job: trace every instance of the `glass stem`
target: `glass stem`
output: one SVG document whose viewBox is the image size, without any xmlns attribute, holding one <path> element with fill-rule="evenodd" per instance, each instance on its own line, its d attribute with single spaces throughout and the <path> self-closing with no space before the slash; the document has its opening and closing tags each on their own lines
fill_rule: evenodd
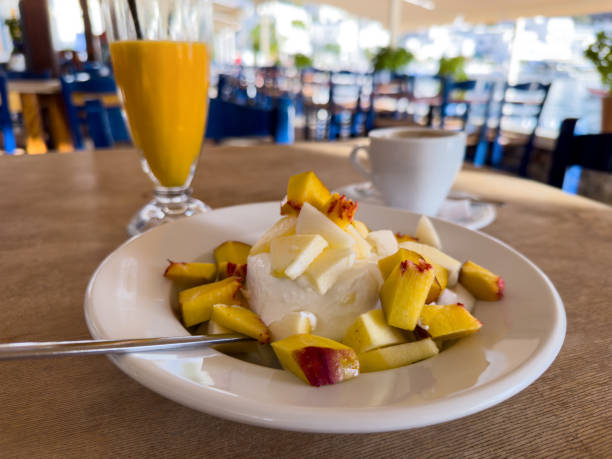
<svg viewBox="0 0 612 459">
<path fill-rule="evenodd" d="M 185 209 L 191 200 L 192 189 L 189 186 L 168 188 L 159 186 L 154 189 L 154 199 L 156 205 L 163 209 L 164 213 L 169 214 L 181 214 L 185 212 Z"/>
</svg>

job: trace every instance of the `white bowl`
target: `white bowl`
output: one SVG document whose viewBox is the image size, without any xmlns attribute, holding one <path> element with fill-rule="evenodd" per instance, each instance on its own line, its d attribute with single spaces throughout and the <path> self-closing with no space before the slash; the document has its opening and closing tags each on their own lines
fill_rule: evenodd
<svg viewBox="0 0 612 459">
<path fill-rule="evenodd" d="M 470 259 L 501 275 L 506 280 L 506 294 L 500 302 L 478 302 L 473 312 L 484 324 L 479 332 L 461 340 L 435 357 L 403 368 L 365 374 L 341 384 L 316 388 L 307 385 L 290 373 L 241 361 L 211 349 L 126 354 L 110 358 L 119 368 L 145 386 L 174 401 L 216 416 L 251 424 L 281 429 L 315 432 L 375 432 L 414 428 L 448 421 L 480 411 L 511 397 L 537 379 L 550 365 L 562 346 L 566 325 L 565 312 L 559 295 L 546 275 L 526 258 L 505 244 L 486 235 L 440 220 L 434 220 L 446 252 L 461 260 Z M 226 240 L 239 240 L 251 243 L 279 218 L 279 203 L 252 204 L 225 208 L 158 227 L 130 240 L 109 255 L 92 276 L 85 298 L 85 315 L 92 337 L 102 339 L 179 336 L 188 334 L 171 311 L 172 291 L 170 282 L 161 277 L 168 260 L 190 261 L 210 256 L 215 246 Z M 419 215 L 391 208 L 361 205 L 357 216 L 373 229 L 388 228 L 398 232 L 413 233 Z"/>
</svg>

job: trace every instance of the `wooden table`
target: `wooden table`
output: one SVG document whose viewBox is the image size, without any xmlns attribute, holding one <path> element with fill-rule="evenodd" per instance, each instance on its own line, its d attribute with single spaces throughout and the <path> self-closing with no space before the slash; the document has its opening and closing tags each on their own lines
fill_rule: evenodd
<svg viewBox="0 0 612 459">
<path fill-rule="evenodd" d="M 26 153 L 31 154 L 41 154 L 47 152 L 47 148 L 42 113 L 42 109 L 46 107 L 50 133 L 56 150 L 66 152 L 74 150 L 70 129 L 61 93 L 61 83 L 59 79 L 12 79 L 7 81 L 7 88 L 9 92 L 18 95 L 18 98 L 11 98 L 11 111 L 22 111 L 23 115 L 26 135 Z"/>
<path fill-rule="evenodd" d="M 408 431 L 366 435 L 319 435 L 276 431 L 224 421 L 178 405 L 146 389 L 119 371 L 103 356 L 25 361 L 0 362 L 0 457 L 141 457 L 145 456 L 208 457 L 511 457 L 608 457 L 612 451 L 611 319 L 612 209 L 533 182 L 471 170 L 460 173 L 456 187 L 509 202 L 485 231 L 515 247 L 542 268 L 556 285 L 564 301 L 568 315 L 567 339 L 556 361 L 536 382 L 509 400 L 478 414 L 440 425 Z M 0 298 L 0 336 L 5 340 L 88 339 L 83 313 L 83 296 L 90 275 L 106 255 L 126 239 L 125 227 L 132 214 L 150 198 L 151 188 L 132 149 L 27 157 L 0 157 Z M 194 193 L 214 207 L 281 198 L 290 174 L 313 168 L 331 188 L 361 180 L 347 162 L 350 145 L 316 143 L 284 147 L 270 145 L 251 148 L 227 147 L 209 148 L 201 158 Z"/>
</svg>

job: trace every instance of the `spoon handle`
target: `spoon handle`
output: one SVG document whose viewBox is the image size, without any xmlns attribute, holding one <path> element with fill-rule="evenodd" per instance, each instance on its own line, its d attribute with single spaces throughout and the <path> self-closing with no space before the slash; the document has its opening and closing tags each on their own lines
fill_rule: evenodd
<svg viewBox="0 0 612 459">
<path fill-rule="evenodd" d="M 50 357 L 101 354 L 108 354 L 176 349 L 252 340 L 248 337 L 234 334 L 221 334 L 213 336 L 202 335 L 194 336 L 169 337 L 113 340 L 90 340 L 46 342 L 26 342 L 4 343 L 0 344 L 0 360 L 5 360 Z"/>
</svg>

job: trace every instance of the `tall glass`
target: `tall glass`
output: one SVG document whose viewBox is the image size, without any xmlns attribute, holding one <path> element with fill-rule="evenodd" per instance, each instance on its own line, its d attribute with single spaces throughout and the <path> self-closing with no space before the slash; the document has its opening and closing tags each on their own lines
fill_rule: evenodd
<svg viewBox="0 0 612 459">
<path fill-rule="evenodd" d="M 191 184 L 202 147 L 208 108 L 208 93 L 210 56 L 207 44 L 212 28 L 212 11 L 208 0 L 103 0 L 103 6 L 112 63 L 122 105 L 127 118 L 133 142 L 141 155 L 142 167 L 154 184 L 154 198 L 135 215 L 127 227 L 130 235 L 138 234 L 162 223 L 209 210 L 208 206 L 191 196 Z"/>
</svg>

